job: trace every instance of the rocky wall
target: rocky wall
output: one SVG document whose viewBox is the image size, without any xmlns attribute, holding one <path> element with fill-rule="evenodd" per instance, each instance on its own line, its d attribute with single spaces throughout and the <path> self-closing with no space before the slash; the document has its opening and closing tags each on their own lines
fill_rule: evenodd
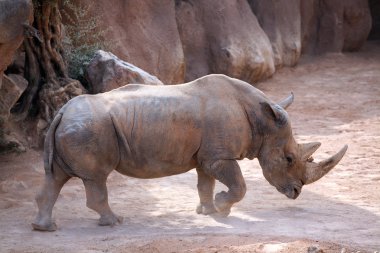
<svg viewBox="0 0 380 253">
<path fill-rule="evenodd" d="M 371 16 L 368 4 L 368 0 L 347 0 L 343 1 L 339 0 L 301 0 L 301 14 L 302 46 L 302 53 L 311 54 L 318 54 L 328 52 L 354 51 L 359 50 L 366 40 L 371 29 Z"/>
<path fill-rule="evenodd" d="M 276 68 L 280 68 L 283 66 L 292 66 L 296 65 L 301 54 L 301 23 L 300 4 L 300 0 L 248 0 L 249 3 L 254 13 L 257 17 L 261 27 L 269 38 L 272 46 L 274 60 Z"/>
<path fill-rule="evenodd" d="M 121 59 L 135 65 L 156 76 L 166 84 L 173 84 L 191 80 L 210 73 L 223 73 L 252 83 L 270 77 L 279 67 L 296 65 L 301 54 L 318 54 L 328 52 L 355 51 L 359 49 L 367 39 L 371 26 L 371 16 L 367 0 L 222 0 L 181 0 L 145 1 L 102 0 L 94 2 L 87 0 L 75 0 L 77 4 L 91 5 L 92 14 L 101 17 L 100 28 L 110 30 L 105 40 L 113 41 L 114 47 L 111 51 Z"/>
<path fill-rule="evenodd" d="M 173 0 L 151 1 L 99 0 L 101 1 L 81 0 L 71 0 L 77 7 L 84 10 L 84 6 L 90 6 L 88 15 L 98 17 L 98 29 L 105 32 L 104 40 L 110 44 L 110 51 L 122 60 L 135 65 L 156 76 L 162 81 L 167 84 L 172 84 L 181 83 L 184 79 L 185 63 L 183 51 L 177 27 L 175 16 L 175 4 Z"/>
<path fill-rule="evenodd" d="M 213 0 L 201 0 L 185 1 L 176 1 L 176 15 L 178 28 L 183 46 L 186 63 L 186 82 L 210 73 L 221 73 L 244 80 L 251 83 L 270 77 L 275 72 L 273 53 L 270 42 L 267 36 L 260 26 L 255 16 L 252 12 L 247 1 Z"/>
<path fill-rule="evenodd" d="M 6 133 L 8 128 L 7 123 L 10 115 L 10 111 L 27 86 L 27 82 L 22 76 L 10 75 L 9 77 L 3 74 L 8 66 L 12 63 L 14 55 L 24 40 L 25 34 L 25 25 L 29 25 L 33 19 L 33 8 L 31 0 L 1 0 L 0 3 L 0 153 L 5 149 L 12 148 L 14 145 L 7 138 Z"/>
<path fill-rule="evenodd" d="M 79 10 L 88 11 L 90 16 L 97 17 L 99 21 L 97 29 L 105 32 L 102 39 L 112 45 L 110 50 L 123 61 L 130 63 L 155 76 L 165 84 L 174 84 L 192 80 L 210 73 L 222 73 L 252 83 L 271 77 L 275 71 L 283 66 L 293 66 L 297 64 L 301 54 L 316 54 L 359 50 L 367 39 L 372 23 L 371 12 L 375 18 L 378 11 L 378 2 L 371 0 L 324 0 L 166 0 L 159 1 L 117 0 L 110 1 L 106 0 L 93 1 L 86 0 L 66 0 L 72 2 Z M 3 72 L 12 61 L 14 53 L 21 44 L 26 34 L 22 24 L 29 24 L 33 18 L 31 0 L 0 0 L 0 102 L 7 106 L 0 121 L 2 127 L 9 116 L 9 111 L 13 105 L 4 102 L 8 95 L 9 87 L 2 89 Z M 378 28 L 372 30 L 371 37 L 376 39 Z M 374 27 L 378 24 L 378 19 L 374 18 Z M 15 83 L 8 81 L 7 85 Z"/>
</svg>

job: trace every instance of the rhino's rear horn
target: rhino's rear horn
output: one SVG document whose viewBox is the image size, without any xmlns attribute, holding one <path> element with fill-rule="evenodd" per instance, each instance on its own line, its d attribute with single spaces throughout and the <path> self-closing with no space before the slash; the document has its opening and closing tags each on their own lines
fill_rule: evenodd
<svg viewBox="0 0 380 253">
<path fill-rule="evenodd" d="M 288 107 L 292 104 L 294 100 L 294 95 L 292 91 L 291 94 L 291 95 L 285 99 L 279 102 L 278 105 L 280 105 L 282 108 L 287 109 L 287 107 Z"/>
<path fill-rule="evenodd" d="M 329 171 L 337 165 L 342 158 L 346 152 L 348 147 L 346 144 L 338 153 L 331 157 L 325 160 L 318 163 L 310 162 L 306 162 L 306 167 L 304 179 L 304 184 L 310 184 L 318 180 L 328 173 Z"/>
<path fill-rule="evenodd" d="M 305 162 L 306 161 L 310 158 L 310 157 L 321 145 L 321 143 L 319 142 L 311 142 L 313 143 L 301 144 L 300 146 L 301 152 L 300 150 L 301 156 L 301 160 Z"/>
</svg>

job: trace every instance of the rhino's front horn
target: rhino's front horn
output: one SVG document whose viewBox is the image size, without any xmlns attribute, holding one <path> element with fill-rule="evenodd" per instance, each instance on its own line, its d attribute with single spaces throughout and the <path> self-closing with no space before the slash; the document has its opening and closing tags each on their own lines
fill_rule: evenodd
<svg viewBox="0 0 380 253">
<path fill-rule="evenodd" d="M 306 168 L 305 175 L 304 184 L 310 184 L 318 180 L 328 173 L 335 165 L 337 165 L 342 158 L 346 152 L 348 147 L 346 144 L 338 153 L 331 157 L 325 160 L 318 163 L 310 162 L 306 162 Z"/>
</svg>

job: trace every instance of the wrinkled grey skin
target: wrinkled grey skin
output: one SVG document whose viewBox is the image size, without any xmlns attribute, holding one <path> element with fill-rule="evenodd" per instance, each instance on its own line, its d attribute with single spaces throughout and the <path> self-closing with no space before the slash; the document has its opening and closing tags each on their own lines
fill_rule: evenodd
<svg viewBox="0 0 380 253">
<path fill-rule="evenodd" d="M 51 125 L 45 141 L 45 183 L 41 192 L 36 198 L 39 210 L 36 220 L 33 224 L 34 229 L 52 231 L 57 228 L 52 219 L 52 209 L 61 188 L 70 177 L 80 177 L 84 182 L 87 200 L 87 206 L 100 214 L 99 225 L 113 225 L 122 221 L 121 217 L 114 214 L 109 207 L 107 197 L 106 180 L 111 171 L 116 170 L 122 174 L 138 178 L 155 178 L 179 174 L 196 168 L 198 175 L 198 188 L 200 203 L 196 210 L 199 214 L 209 214 L 217 212 L 227 216 L 233 204 L 241 200 L 246 192 L 246 185 L 237 161 L 244 158 L 259 159 L 265 178 L 281 192 L 292 198 L 297 197 L 304 183 L 305 162 L 301 162 L 300 147 L 294 140 L 286 111 L 280 106 L 270 101 L 261 91 L 242 81 L 222 75 L 209 75 L 186 84 L 171 86 L 156 86 L 128 85 L 106 93 L 94 95 L 82 95 L 71 100 L 59 111 Z M 223 191 L 213 196 L 215 179 L 228 186 L 228 192 Z M 282 101 L 285 108 L 292 102 Z"/>
</svg>

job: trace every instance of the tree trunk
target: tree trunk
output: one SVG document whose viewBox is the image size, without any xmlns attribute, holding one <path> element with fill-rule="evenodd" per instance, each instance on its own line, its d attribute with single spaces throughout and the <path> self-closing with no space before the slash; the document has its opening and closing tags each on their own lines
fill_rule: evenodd
<svg viewBox="0 0 380 253">
<path fill-rule="evenodd" d="M 24 44 L 26 55 L 25 72 L 25 76 L 29 83 L 28 87 L 21 98 L 20 106 L 16 109 L 22 119 L 31 114 L 35 116 L 39 115 L 43 119 L 50 122 L 54 116 L 55 112 L 73 97 L 84 93 L 84 89 L 79 81 L 69 78 L 67 65 L 64 58 L 63 41 L 62 25 L 60 12 L 58 6 L 58 0 L 33 0 L 34 8 L 34 21 L 33 26 L 40 32 L 41 41 L 36 38 L 29 38 L 25 39 Z"/>
</svg>

